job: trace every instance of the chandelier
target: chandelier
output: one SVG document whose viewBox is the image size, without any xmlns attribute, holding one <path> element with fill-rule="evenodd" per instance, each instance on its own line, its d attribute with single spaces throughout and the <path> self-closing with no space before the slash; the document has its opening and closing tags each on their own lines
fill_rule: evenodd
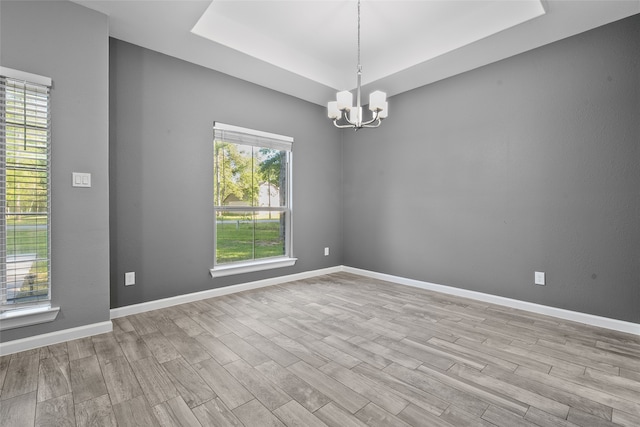
<svg viewBox="0 0 640 427">
<path fill-rule="evenodd" d="M 334 125 L 339 128 L 352 128 L 357 131 L 362 128 L 375 128 L 380 126 L 382 120 L 388 116 L 388 104 L 385 93 L 381 91 L 376 91 L 370 94 L 369 103 L 369 109 L 372 113 L 371 119 L 364 121 L 361 103 L 361 85 L 362 67 L 360 63 L 360 0 L 358 0 L 357 27 L 357 77 L 356 100 L 356 106 L 352 106 L 353 100 L 352 92 L 346 91 L 342 91 L 337 93 L 336 101 L 329 102 L 327 107 L 328 117 L 333 120 Z"/>
</svg>

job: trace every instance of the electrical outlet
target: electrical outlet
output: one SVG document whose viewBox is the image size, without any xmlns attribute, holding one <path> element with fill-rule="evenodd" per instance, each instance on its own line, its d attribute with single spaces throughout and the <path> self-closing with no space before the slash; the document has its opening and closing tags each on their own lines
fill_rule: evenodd
<svg viewBox="0 0 640 427">
<path fill-rule="evenodd" d="M 125 286 L 130 286 L 135 284 L 135 272 L 126 272 L 125 275 Z"/>
<path fill-rule="evenodd" d="M 324 250 L 324 256 L 328 256 L 329 254 L 329 247 L 325 247 Z"/>
<path fill-rule="evenodd" d="M 545 272 L 536 272 L 538 271 L 535 272 L 534 283 L 537 285 L 544 285 L 546 284 L 545 277 Z"/>
</svg>

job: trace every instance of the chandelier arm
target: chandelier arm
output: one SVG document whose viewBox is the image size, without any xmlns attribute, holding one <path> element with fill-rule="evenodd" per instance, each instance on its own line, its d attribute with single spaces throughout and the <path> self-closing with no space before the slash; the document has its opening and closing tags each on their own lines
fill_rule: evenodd
<svg viewBox="0 0 640 427">
<path fill-rule="evenodd" d="M 345 110 L 342 115 L 342 118 L 348 123 L 352 126 L 358 126 L 357 121 L 352 121 L 349 117 L 349 113 Z"/>
<path fill-rule="evenodd" d="M 344 124 L 342 125 L 337 123 L 338 119 L 334 119 L 333 124 L 334 122 L 335 127 L 343 129 L 350 128 L 354 128 L 354 125 L 348 124 Z"/>
<path fill-rule="evenodd" d="M 337 118 L 334 119 L 334 125 L 339 128 L 349 128 L 358 127 L 357 123 L 350 120 L 348 116 L 348 114 L 346 110 L 345 110 L 341 112 L 341 117 Z M 338 124 L 338 120 L 339 120 L 342 119 L 348 123 L 346 124 Z"/>
<path fill-rule="evenodd" d="M 369 128 L 376 128 L 380 126 L 381 125 L 381 121 L 379 118 L 376 123 L 372 124 L 369 121 L 367 124 L 363 124 L 362 127 Z"/>
<path fill-rule="evenodd" d="M 378 116 L 379 116 L 379 112 L 378 111 L 374 111 L 376 112 L 373 112 L 373 116 L 371 120 L 367 121 L 362 123 L 362 126 L 366 126 L 377 121 L 381 121 Z"/>
</svg>

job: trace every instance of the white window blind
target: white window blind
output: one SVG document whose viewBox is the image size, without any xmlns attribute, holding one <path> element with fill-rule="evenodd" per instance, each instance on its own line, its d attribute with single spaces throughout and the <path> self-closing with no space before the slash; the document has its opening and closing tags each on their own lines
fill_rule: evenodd
<svg viewBox="0 0 640 427">
<path fill-rule="evenodd" d="M 0 312 L 48 301 L 50 297 L 50 90 L 51 83 L 50 79 L 6 68 L 0 66 L 0 280 Z"/>
<path fill-rule="evenodd" d="M 259 147 L 270 148 L 276 150 L 292 151 L 293 138 L 286 136 L 265 132 L 235 126 L 216 122 L 214 125 L 214 139 L 231 143 Z"/>
</svg>

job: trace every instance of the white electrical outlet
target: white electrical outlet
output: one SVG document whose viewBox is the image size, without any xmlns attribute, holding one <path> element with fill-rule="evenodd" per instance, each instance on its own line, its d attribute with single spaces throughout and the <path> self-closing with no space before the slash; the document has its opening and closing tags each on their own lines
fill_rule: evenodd
<svg viewBox="0 0 640 427">
<path fill-rule="evenodd" d="M 130 286 L 135 284 L 135 272 L 126 272 L 125 275 L 125 286 Z"/>
<path fill-rule="evenodd" d="M 536 270 L 535 274 L 534 283 L 537 285 L 544 285 L 546 284 L 545 277 L 545 272 L 537 272 Z"/>
<path fill-rule="evenodd" d="M 324 250 L 324 256 L 328 256 L 329 254 L 329 247 L 325 247 Z"/>
</svg>

